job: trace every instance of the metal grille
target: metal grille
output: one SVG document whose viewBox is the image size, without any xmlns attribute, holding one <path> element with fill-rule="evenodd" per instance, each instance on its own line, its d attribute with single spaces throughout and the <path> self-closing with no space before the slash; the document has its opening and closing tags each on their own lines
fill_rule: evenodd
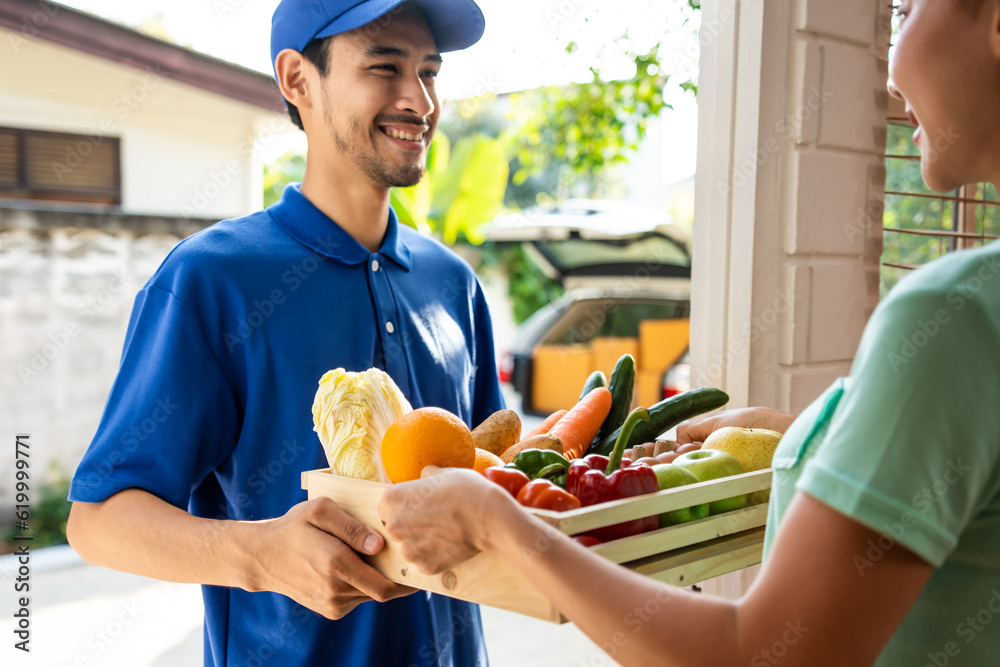
<svg viewBox="0 0 1000 667">
<path fill-rule="evenodd" d="M 972 184 L 945 194 L 931 192 L 923 183 L 920 173 L 920 158 L 910 139 L 914 127 L 893 119 L 889 123 L 886 158 L 885 209 L 883 215 L 882 285 L 887 292 L 905 273 L 949 252 L 981 246 L 1000 237 L 1000 198 L 992 184 Z"/>
</svg>

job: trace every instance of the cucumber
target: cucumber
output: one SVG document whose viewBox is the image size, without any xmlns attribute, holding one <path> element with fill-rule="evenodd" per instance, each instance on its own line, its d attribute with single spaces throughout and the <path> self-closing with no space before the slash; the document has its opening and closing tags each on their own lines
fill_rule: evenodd
<svg viewBox="0 0 1000 667">
<path fill-rule="evenodd" d="M 578 401 L 581 400 L 594 389 L 598 387 L 607 387 L 607 379 L 605 375 L 602 371 L 594 371 L 587 379 L 584 384 Z"/>
<path fill-rule="evenodd" d="M 589 454 L 597 442 L 601 442 L 624 423 L 631 409 L 636 373 L 636 366 L 634 357 L 628 353 L 620 357 L 614 368 L 608 387 L 612 395 L 612 406 L 608 414 L 588 450 Z"/>
<path fill-rule="evenodd" d="M 714 388 L 701 388 L 688 391 L 664 400 L 649 408 L 649 420 L 636 425 L 625 447 L 630 448 L 643 443 L 652 441 L 659 435 L 687 419 L 723 406 L 728 402 L 729 398 L 725 392 Z M 611 452 L 620 431 L 620 427 L 599 441 L 588 450 L 588 454 L 598 453 L 607 456 Z"/>
</svg>

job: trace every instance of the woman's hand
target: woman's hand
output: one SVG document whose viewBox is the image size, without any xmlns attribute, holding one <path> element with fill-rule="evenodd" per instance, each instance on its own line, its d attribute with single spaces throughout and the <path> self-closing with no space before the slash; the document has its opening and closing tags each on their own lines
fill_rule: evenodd
<svg viewBox="0 0 1000 667">
<path fill-rule="evenodd" d="M 680 424 L 677 428 L 677 442 L 681 445 L 691 442 L 703 442 L 711 433 L 720 428 L 728 427 L 756 428 L 773 430 L 783 434 L 795 419 L 795 416 L 770 408 L 752 407 L 724 411 L 698 421 Z"/>
<path fill-rule="evenodd" d="M 429 466 L 424 469 L 420 480 L 393 485 L 384 495 L 379 507 L 379 513 L 389 537 L 401 543 L 401 555 L 425 574 L 438 574 L 466 560 L 488 547 L 491 521 L 498 519 L 502 509 L 516 504 L 515 500 L 499 486 L 488 481 L 479 473 L 469 470 Z"/>
</svg>

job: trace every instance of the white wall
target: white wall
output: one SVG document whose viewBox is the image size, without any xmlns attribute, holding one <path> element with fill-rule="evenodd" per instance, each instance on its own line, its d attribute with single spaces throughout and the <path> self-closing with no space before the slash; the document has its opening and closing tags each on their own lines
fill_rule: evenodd
<svg viewBox="0 0 1000 667">
<path fill-rule="evenodd" d="M 878 263 L 881 252 L 881 205 L 883 200 L 888 28 L 887 4 L 869 0 L 830 3 L 826 0 L 799 0 L 789 3 L 762 3 L 745 0 L 715 0 L 704 4 L 703 25 L 713 26 L 713 48 L 702 50 L 698 171 L 695 214 L 692 357 L 698 383 L 724 387 L 733 398 L 732 406 L 767 405 L 797 414 L 837 377 L 848 372 L 865 325 L 878 300 Z"/>
<path fill-rule="evenodd" d="M 286 117 L 158 76 L 36 38 L 27 39 L 0 28 L 0 125 L 19 128 L 81 133 L 96 142 L 105 137 L 121 137 L 123 210 L 128 213 L 217 218 L 246 214 L 261 207 L 260 162 L 254 155 L 253 144 L 263 130 L 267 135 L 294 130 Z"/>
<path fill-rule="evenodd" d="M 798 414 L 836 378 L 848 373 L 863 330 L 878 300 L 887 92 L 888 3 L 877 0 L 763 2 L 752 0 L 705 0 L 702 19 L 703 41 L 699 87 L 699 134 L 692 297 L 692 379 L 697 385 L 723 387 L 732 398 L 729 408 L 762 404 Z M 743 592 L 754 576 L 753 567 L 707 584 L 704 590 L 734 596 Z"/>
</svg>

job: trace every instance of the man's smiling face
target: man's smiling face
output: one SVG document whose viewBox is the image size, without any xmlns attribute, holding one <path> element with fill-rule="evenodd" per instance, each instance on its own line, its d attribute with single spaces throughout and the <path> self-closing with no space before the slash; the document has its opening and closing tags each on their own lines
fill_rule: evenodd
<svg viewBox="0 0 1000 667">
<path fill-rule="evenodd" d="M 327 76 L 322 79 L 321 117 L 323 126 L 313 128 L 309 138 L 311 147 L 336 151 L 354 163 L 377 185 L 388 188 L 415 185 L 424 175 L 427 149 L 440 115 L 440 109 L 435 89 L 435 79 L 441 66 L 441 58 L 426 22 L 417 9 L 405 6 L 364 27 L 335 36 L 330 50 Z"/>
</svg>

